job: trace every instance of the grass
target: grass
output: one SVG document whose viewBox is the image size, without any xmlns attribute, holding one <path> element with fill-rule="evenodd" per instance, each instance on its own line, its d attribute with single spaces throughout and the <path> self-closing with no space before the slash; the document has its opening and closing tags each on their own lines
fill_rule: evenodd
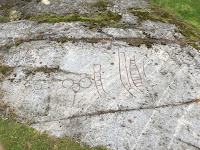
<svg viewBox="0 0 200 150">
<path fill-rule="evenodd" d="M 194 26 L 200 30 L 200 0 L 150 0 L 152 5 L 158 5 L 164 8 L 180 17 L 180 19 L 181 19 L 189 23 Z"/>
<path fill-rule="evenodd" d="M 16 117 L 10 117 L 9 119 L 5 118 L 0 118 L 0 141 L 2 145 L 5 150 L 106 150 L 105 148 L 101 147 L 100 146 L 91 148 L 92 147 L 85 146 L 80 142 L 73 140 L 69 138 L 57 138 L 49 136 L 48 133 L 43 133 L 39 132 L 32 128 L 31 128 L 27 125 L 19 123 L 14 119 Z"/>
<path fill-rule="evenodd" d="M 79 142 L 74 141 L 69 138 L 62 138 L 62 139 L 51 137 L 46 133 L 41 133 L 31 128 L 24 124 L 20 124 L 18 123 L 12 119 L 4 120 L 6 119 L 0 119 L 0 135 L 1 143 L 3 146 L 5 150 L 55 150 L 105 150 L 105 148 L 99 147 L 92 148 L 85 146 L 84 146 Z"/>
<path fill-rule="evenodd" d="M 198 34 L 200 31 L 199 29 L 193 26 L 182 20 L 178 17 L 165 9 L 162 8 L 158 6 L 152 6 L 154 7 L 146 8 L 139 8 L 135 9 L 133 8 L 129 8 L 129 12 L 134 13 L 132 14 L 138 17 L 139 24 L 140 23 L 145 20 L 160 21 L 165 23 L 169 23 L 174 24 L 176 25 L 178 29 L 177 32 L 179 32 L 186 37 L 187 37 L 188 40 L 193 41 L 200 41 L 200 35 Z"/>
</svg>

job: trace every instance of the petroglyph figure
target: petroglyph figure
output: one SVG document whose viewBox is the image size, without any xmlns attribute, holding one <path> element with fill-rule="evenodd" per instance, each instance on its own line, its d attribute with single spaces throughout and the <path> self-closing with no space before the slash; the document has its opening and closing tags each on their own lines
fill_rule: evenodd
<svg viewBox="0 0 200 150">
<path fill-rule="evenodd" d="M 94 64 L 94 79 L 96 88 L 99 95 L 101 98 L 101 95 L 104 94 L 102 93 L 107 94 L 105 90 L 104 89 L 102 81 L 101 70 L 101 65 L 97 64 Z"/>
<path fill-rule="evenodd" d="M 119 72 L 121 83 L 123 86 L 128 92 L 128 93 L 134 97 L 137 95 L 135 94 L 141 93 L 143 92 L 141 87 L 143 86 L 141 76 L 139 70 L 135 61 L 135 58 L 131 59 L 130 58 L 129 71 L 127 65 L 127 60 L 126 56 L 124 52 L 119 52 L 118 50 L 119 64 Z"/>
<path fill-rule="evenodd" d="M 68 78 L 62 81 L 62 85 L 64 88 L 68 88 L 72 89 L 74 93 L 73 105 L 74 107 L 76 95 L 80 90 L 81 88 L 83 89 L 90 88 L 91 84 L 92 86 L 92 81 L 88 78 L 86 77 L 84 78 L 83 78 L 78 81 L 76 81 L 72 79 L 68 79 Z"/>
</svg>

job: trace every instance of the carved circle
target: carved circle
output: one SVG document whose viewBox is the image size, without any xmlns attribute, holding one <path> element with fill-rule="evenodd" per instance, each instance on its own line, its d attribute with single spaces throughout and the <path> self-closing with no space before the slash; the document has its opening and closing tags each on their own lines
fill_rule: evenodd
<svg viewBox="0 0 200 150">
<path fill-rule="evenodd" d="M 92 82 L 89 78 L 82 78 L 79 82 L 81 88 L 89 88 L 91 86 Z"/>
<path fill-rule="evenodd" d="M 74 80 L 70 79 L 66 79 L 62 81 L 62 86 L 65 88 L 71 88 L 74 84 Z"/>
<path fill-rule="evenodd" d="M 80 89 L 80 85 L 77 83 L 75 83 L 72 88 L 72 89 L 76 94 Z"/>
</svg>

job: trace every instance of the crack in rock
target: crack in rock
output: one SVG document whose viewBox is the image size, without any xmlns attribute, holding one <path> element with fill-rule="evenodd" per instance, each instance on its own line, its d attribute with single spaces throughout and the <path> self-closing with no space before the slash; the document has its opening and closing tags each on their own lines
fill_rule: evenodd
<svg viewBox="0 0 200 150">
<path fill-rule="evenodd" d="M 111 114 L 119 113 L 128 112 L 136 111 L 145 110 L 151 110 L 160 109 L 168 107 L 177 107 L 185 105 L 188 105 L 193 103 L 197 103 L 196 100 L 191 100 L 193 101 L 183 102 L 184 103 L 170 104 L 157 106 L 145 107 L 137 108 L 129 109 L 113 110 L 108 110 L 98 111 L 93 113 L 85 114 L 78 115 L 74 115 L 70 117 L 58 119 L 57 120 L 45 121 L 44 122 L 49 122 L 59 121 L 63 120 L 74 119 L 82 117 L 90 117 L 102 115 Z M 43 122 L 43 121 L 39 122 L 34 122 L 34 124 L 37 123 L 43 123 Z"/>
</svg>

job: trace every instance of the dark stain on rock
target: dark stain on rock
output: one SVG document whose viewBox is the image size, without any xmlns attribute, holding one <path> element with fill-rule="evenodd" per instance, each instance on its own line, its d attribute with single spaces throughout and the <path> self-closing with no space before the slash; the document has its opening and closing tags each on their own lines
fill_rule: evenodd
<svg viewBox="0 0 200 150">
<path fill-rule="evenodd" d="M 111 50 L 111 47 L 108 47 L 107 50 Z"/>
</svg>

